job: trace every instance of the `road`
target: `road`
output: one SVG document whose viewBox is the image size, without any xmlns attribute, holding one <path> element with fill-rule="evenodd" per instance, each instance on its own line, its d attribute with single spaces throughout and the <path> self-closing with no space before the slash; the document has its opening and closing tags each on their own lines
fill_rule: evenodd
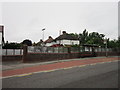
<svg viewBox="0 0 120 90">
<path fill-rule="evenodd" d="M 82 67 L 78 67 L 67 69 L 58 70 L 49 72 L 45 72 L 39 73 L 23 76 L 14 77 L 6 78 L 3 79 L 3 88 L 118 88 L 118 62 L 113 62 L 109 63 L 105 63 L 93 65 L 89 65 Z"/>
</svg>

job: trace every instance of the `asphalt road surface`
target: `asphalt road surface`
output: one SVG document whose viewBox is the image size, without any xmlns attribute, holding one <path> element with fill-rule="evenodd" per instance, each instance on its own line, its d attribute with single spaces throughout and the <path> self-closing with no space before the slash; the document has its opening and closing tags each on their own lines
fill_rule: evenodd
<svg viewBox="0 0 120 90">
<path fill-rule="evenodd" d="M 59 70 L 50 72 L 46 72 L 38 73 L 30 75 L 17 77 L 5 78 L 3 79 L 2 84 L 3 88 L 118 88 L 118 62 L 110 62 L 112 63 L 107 63 L 92 65 L 90 65 L 82 67 L 75 67 L 75 68 Z"/>
</svg>

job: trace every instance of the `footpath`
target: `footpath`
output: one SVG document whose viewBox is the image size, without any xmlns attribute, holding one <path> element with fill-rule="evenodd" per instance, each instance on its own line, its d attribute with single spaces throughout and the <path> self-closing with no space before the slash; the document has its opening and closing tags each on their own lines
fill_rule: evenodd
<svg viewBox="0 0 120 90">
<path fill-rule="evenodd" d="M 60 60 L 45 62 L 39 62 L 29 63 L 13 62 L 2 62 L 2 75 L 0 72 L 0 77 L 4 78 L 11 77 L 19 75 L 23 76 L 26 75 L 36 73 L 44 72 L 48 72 L 58 70 L 63 69 L 67 68 L 66 69 L 74 67 L 79 66 L 79 67 L 92 64 L 103 63 L 107 62 L 118 61 L 119 59 L 119 57 L 117 56 L 114 56 L 110 57 L 94 57 L 84 58 L 68 59 L 64 60 Z"/>
</svg>

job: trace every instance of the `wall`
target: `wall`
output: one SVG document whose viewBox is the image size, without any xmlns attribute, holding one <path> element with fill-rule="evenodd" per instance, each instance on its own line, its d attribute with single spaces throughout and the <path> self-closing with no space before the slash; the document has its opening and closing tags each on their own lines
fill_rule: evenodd
<svg viewBox="0 0 120 90">
<path fill-rule="evenodd" d="M 45 46 L 51 46 L 57 43 L 53 42 L 50 42 L 52 43 L 46 43 Z"/>
<path fill-rule="evenodd" d="M 65 45 L 63 44 L 72 45 L 79 44 L 79 40 L 58 40 L 57 43 L 58 45 L 59 43 Z"/>
<path fill-rule="evenodd" d="M 72 44 L 75 45 L 75 44 L 79 45 L 79 40 L 71 40 L 71 46 Z"/>
<path fill-rule="evenodd" d="M 21 61 L 22 59 L 22 55 L 5 55 L 7 56 L 2 56 L 2 61 Z"/>
<path fill-rule="evenodd" d="M 27 56 L 27 60 L 25 61 L 48 61 L 57 60 L 66 59 L 79 58 L 80 54 L 79 56 L 79 53 L 28 53 Z"/>
<path fill-rule="evenodd" d="M 30 61 L 28 62 L 39 61 L 43 62 L 46 61 L 51 61 L 55 60 L 70 59 L 77 58 L 90 57 L 100 56 L 104 56 L 107 54 L 105 52 L 101 53 L 102 52 L 96 52 L 95 56 L 93 56 L 95 55 L 90 52 L 84 52 L 82 53 L 28 53 L 26 58 L 26 62 Z M 108 52 L 108 56 L 116 56 L 119 54 L 116 52 Z"/>
<path fill-rule="evenodd" d="M 87 57 L 91 54 L 87 53 L 83 53 L 82 55 L 78 53 L 68 53 L 70 54 L 66 53 L 28 53 L 27 56 L 27 62 L 30 61 L 28 62 L 33 61 L 42 61 L 40 62 L 47 61 L 58 60 L 65 59 L 80 58 L 87 56 L 85 57 Z M 22 55 L 8 55 L 6 56 L 2 56 L 2 61 L 21 61 L 22 59 Z M 108 52 L 108 56 L 115 56 L 120 55 L 120 53 L 114 52 Z M 105 56 L 106 55 L 105 52 L 100 53 L 102 52 L 98 52 L 97 51 L 96 56 Z"/>
<path fill-rule="evenodd" d="M 107 52 L 107 55 L 110 56 L 120 56 L 120 53 L 116 52 Z M 106 52 L 101 52 L 103 53 L 99 52 L 96 52 L 96 56 L 106 56 Z"/>
</svg>

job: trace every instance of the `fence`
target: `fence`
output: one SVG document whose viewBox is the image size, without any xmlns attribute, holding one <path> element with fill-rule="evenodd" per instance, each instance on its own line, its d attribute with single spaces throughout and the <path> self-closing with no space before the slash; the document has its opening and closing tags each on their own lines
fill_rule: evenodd
<svg viewBox="0 0 120 90">
<path fill-rule="evenodd" d="M 28 46 L 28 53 L 70 53 L 68 52 L 73 53 L 85 52 L 89 51 L 87 52 L 92 52 L 92 47 L 46 47 L 32 46 Z M 104 48 L 99 47 L 95 47 L 94 50 L 96 52 L 106 52 L 106 49 Z M 111 52 L 114 51 L 112 48 L 107 48 L 107 52 Z"/>
<path fill-rule="evenodd" d="M 86 51 L 87 53 L 87 51 L 91 52 L 92 50 L 92 48 L 90 47 L 79 47 L 81 48 L 77 47 L 68 47 L 70 48 L 66 47 L 46 47 L 32 46 L 28 46 L 28 53 L 70 53 L 68 52 L 73 53 L 77 53 Z M 23 55 L 23 49 L 2 49 L 2 55 Z M 99 48 L 95 48 L 95 52 L 106 52 L 106 49 L 105 48 L 101 48 L 97 47 Z M 107 52 L 111 52 L 114 51 L 112 48 L 107 48 Z"/>
<path fill-rule="evenodd" d="M 75 47 L 45 47 L 33 46 L 29 46 L 28 49 L 28 53 L 70 53 L 68 52 L 73 53 L 80 53 L 78 52 L 83 51 L 83 48 Z"/>
<path fill-rule="evenodd" d="M 2 55 L 23 55 L 23 49 L 2 49 Z"/>
<path fill-rule="evenodd" d="M 22 60 L 23 62 L 32 61 L 47 61 L 54 60 L 65 59 L 78 58 L 86 56 L 88 57 L 89 56 L 105 56 L 106 54 L 106 50 L 108 55 L 108 56 L 119 55 L 115 52 L 117 51 L 111 48 L 107 48 L 107 50 L 104 48 L 98 47 L 94 47 L 94 49 L 92 47 L 47 47 L 31 46 L 26 46 L 24 47 L 22 48 L 24 49 L 1 49 L 2 51 L 2 60 L 5 61 Z M 93 53 L 93 49 L 95 52 L 95 54 Z"/>
<path fill-rule="evenodd" d="M 29 46 L 28 49 L 28 53 L 68 53 L 68 48 L 66 47 L 42 47 L 36 46 L 32 47 L 34 46 Z"/>
</svg>

